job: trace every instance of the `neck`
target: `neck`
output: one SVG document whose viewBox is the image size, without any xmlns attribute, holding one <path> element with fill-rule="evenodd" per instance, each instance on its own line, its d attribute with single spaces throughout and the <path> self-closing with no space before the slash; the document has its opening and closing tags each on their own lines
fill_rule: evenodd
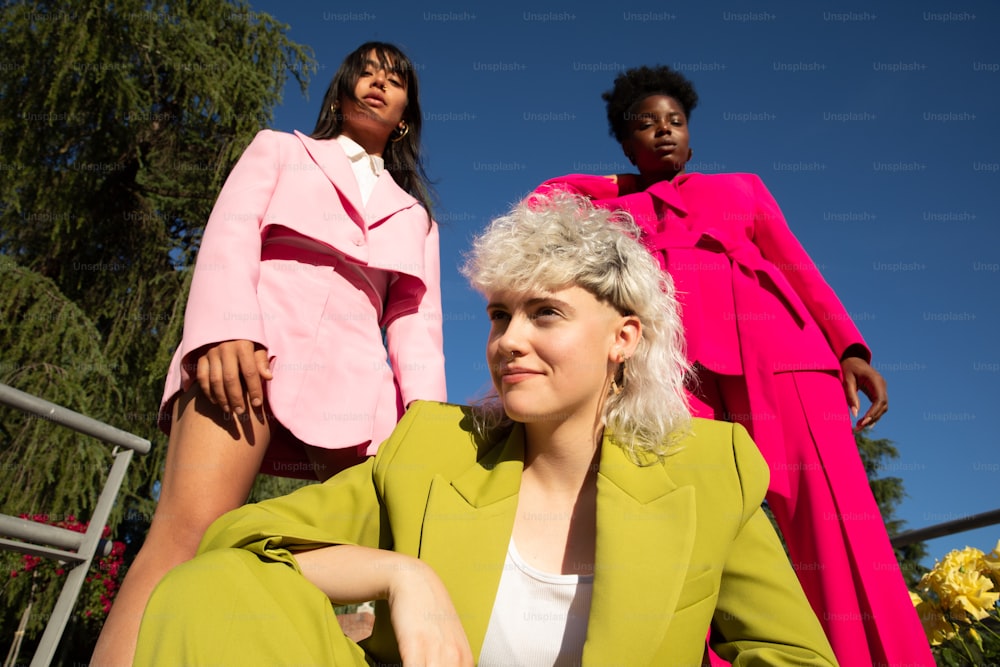
<svg viewBox="0 0 1000 667">
<path fill-rule="evenodd" d="M 554 429 L 546 428 L 544 424 L 526 424 L 525 435 L 525 456 L 524 475 L 530 477 L 540 486 L 558 492 L 576 493 L 585 485 L 595 479 L 599 460 L 603 431 L 603 427 L 567 428 L 565 423 Z"/>
<path fill-rule="evenodd" d="M 344 128 L 340 133 L 358 143 L 369 155 L 382 157 L 383 153 L 388 142 L 388 135 L 381 132 L 371 131 L 367 131 L 357 128 Z"/>
<path fill-rule="evenodd" d="M 683 164 L 678 170 L 673 170 L 653 172 L 640 173 L 638 179 L 638 185 L 642 191 L 659 182 L 666 181 L 673 181 L 676 177 L 685 173 Z"/>
</svg>

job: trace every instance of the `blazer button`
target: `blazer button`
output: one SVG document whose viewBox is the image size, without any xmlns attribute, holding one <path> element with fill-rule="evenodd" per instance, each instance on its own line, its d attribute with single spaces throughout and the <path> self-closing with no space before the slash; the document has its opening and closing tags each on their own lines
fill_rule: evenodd
<svg viewBox="0 0 1000 667">
<path fill-rule="evenodd" d="M 364 243 L 363 239 L 357 238 L 353 241 L 356 246 L 362 246 Z"/>
</svg>

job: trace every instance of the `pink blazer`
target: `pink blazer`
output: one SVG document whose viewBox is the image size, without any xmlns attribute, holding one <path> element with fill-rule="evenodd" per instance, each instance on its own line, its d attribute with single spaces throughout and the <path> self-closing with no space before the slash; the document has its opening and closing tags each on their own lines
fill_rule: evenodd
<svg viewBox="0 0 1000 667">
<path fill-rule="evenodd" d="M 674 282 L 682 308 L 688 359 L 718 374 L 745 376 L 753 415 L 754 437 L 770 461 L 785 460 L 778 416 L 770 378 L 775 373 L 804 370 L 840 372 L 840 358 L 850 345 L 862 345 L 869 361 L 871 356 L 862 336 L 837 297 L 788 226 L 773 197 L 756 174 L 687 174 L 656 184 L 641 192 L 621 193 L 617 184 L 602 176 L 574 174 L 546 181 L 537 190 L 563 189 L 587 196 L 603 208 L 628 211 L 642 228 L 644 242 Z"/>
<path fill-rule="evenodd" d="M 418 201 L 401 189 L 386 170 L 381 174 L 365 207 L 347 156 L 336 141 L 264 130 L 249 145 L 224 185 L 210 217 L 198 255 L 185 317 L 183 338 L 169 370 L 163 406 L 195 380 L 191 354 L 206 344 L 247 338 L 268 348 L 274 377 L 267 387 L 269 404 L 278 420 L 301 441 L 324 447 L 344 447 L 372 440 L 371 453 L 393 429 L 398 416 L 376 408 L 393 391 L 400 406 L 417 399 L 445 400 L 438 230 Z M 388 347 L 388 366 L 381 328 Z"/>
</svg>

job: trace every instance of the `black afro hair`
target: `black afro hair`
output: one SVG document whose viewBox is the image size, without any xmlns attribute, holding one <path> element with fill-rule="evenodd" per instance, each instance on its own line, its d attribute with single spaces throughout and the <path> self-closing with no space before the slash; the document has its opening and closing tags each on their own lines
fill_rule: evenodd
<svg viewBox="0 0 1000 667">
<path fill-rule="evenodd" d="M 607 115 L 609 126 L 609 133 L 620 142 L 626 138 L 628 113 L 637 103 L 651 95 L 663 94 L 673 98 L 680 104 L 689 120 L 698 100 L 698 95 L 693 85 L 685 76 L 666 66 L 642 67 L 625 70 L 615 78 L 612 90 L 603 93 L 602 97 L 607 104 Z"/>
</svg>

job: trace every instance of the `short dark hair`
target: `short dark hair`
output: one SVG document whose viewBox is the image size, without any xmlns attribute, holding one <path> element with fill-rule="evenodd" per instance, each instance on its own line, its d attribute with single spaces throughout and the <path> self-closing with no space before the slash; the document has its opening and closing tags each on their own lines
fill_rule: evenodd
<svg viewBox="0 0 1000 667">
<path fill-rule="evenodd" d="M 628 126 L 628 112 L 640 101 L 651 95 L 666 95 L 673 98 L 680 104 L 689 120 L 692 112 L 698 101 L 698 95 L 691 81 L 678 72 L 666 66 L 642 66 L 624 71 L 615 78 L 612 90 L 607 91 L 601 95 L 607 104 L 607 115 L 609 126 L 609 133 L 620 142 L 627 138 Z"/>
</svg>

